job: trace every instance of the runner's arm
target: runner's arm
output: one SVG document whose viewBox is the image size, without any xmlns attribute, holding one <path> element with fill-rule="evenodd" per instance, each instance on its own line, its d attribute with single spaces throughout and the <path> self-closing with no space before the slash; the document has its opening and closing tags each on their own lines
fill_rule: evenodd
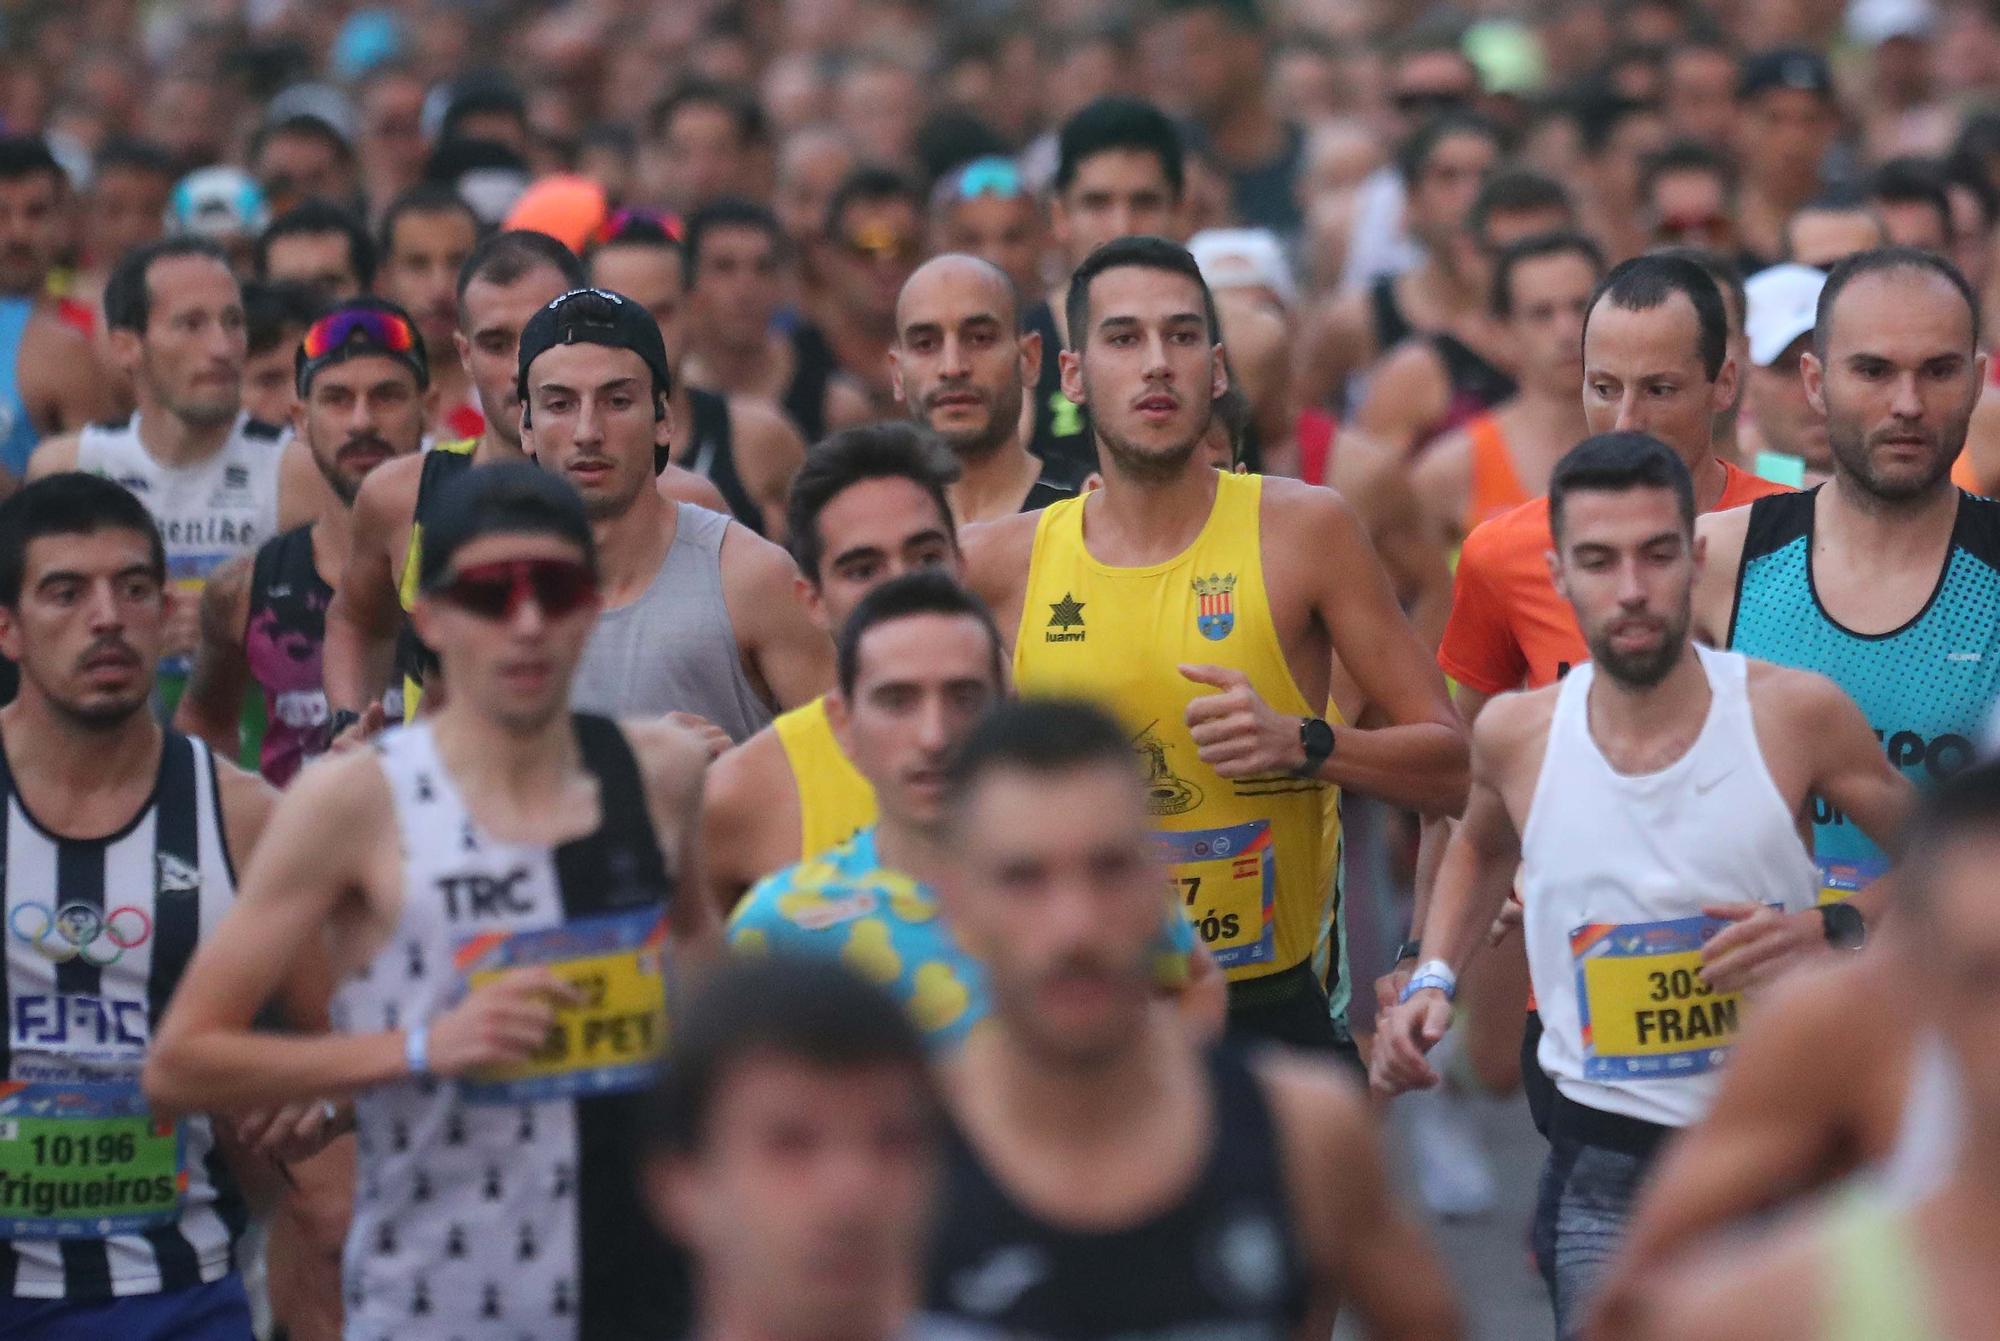
<svg viewBox="0 0 2000 1341">
<path fill-rule="evenodd" d="M 763 403 L 745 397 L 730 400 L 729 413 L 736 430 L 739 447 L 736 457 L 747 487 L 764 518 L 764 536 L 782 544 L 785 540 L 786 508 L 792 480 L 804 462 L 806 444 L 783 413 Z"/>
<path fill-rule="evenodd" d="M 719 490 L 707 477 L 670 463 L 661 471 L 656 481 L 656 490 L 664 500 L 670 503 L 686 502 L 726 516 L 731 515 L 731 510 Z"/>
<path fill-rule="evenodd" d="M 749 673 L 767 694 L 767 701 L 778 710 L 788 710 L 815 699 L 833 686 L 835 653 L 828 635 L 811 621 L 797 593 L 799 571 L 784 549 L 738 525 L 731 525 L 724 536 L 722 555 L 724 598 Z"/>
<path fill-rule="evenodd" d="M 1355 427 L 1382 442 L 1400 461 L 1415 451 L 1427 432 L 1443 420 L 1449 411 L 1450 384 L 1442 360 L 1428 340 L 1414 337 L 1388 353 L 1369 379 L 1367 392 L 1355 415 Z"/>
<path fill-rule="evenodd" d="M 1741 567 L 1750 511 L 1747 506 L 1698 516 L 1696 523 L 1697 542 L 1704 552 L 1693 595 L 1693 632 L 1696 639 L 1715 647 L 1728 647 L 1732 630 L 1738 575 Z"/>
<path fill-rule="evenodd" d="M 1814 726 L 1801 735 L 1815 746 L 1814 793 L 1843 813 L 1892 858 L 1900 852 L 1902 829 L 1915 802 L 1915 790 L 1906 777 L 1892 765 L 1858 705 L 1832 681 L 1815 675 L 1816 693 L 1798 698 L 1801 715 Z M 1873 927 L 1888 908 L 1891 886 L 1886 878 L 1871 883 L 1848 900 Z"/>
<path fill-rule="evenodd" d="M 44 435 L 76 431 L 88 424 L 109 419 L 118 412 L 118 400 L 109 380 L 103 376 L 88 338 L 54 316 L 37 315 L 21 345 L 17 367 L 20 395 L 38 432 Z"/>
<path fill-rule="evenodd" d="M 360 712 L 381 696 L 393 672 L 395 640 L 402 618 L 392 545 L 397 530 L 392 512 L 395 502 L 377 472 L 363 482 L 352 509 L 350 550 L 334 596 L 326 612 L 322 659 L 324 687 L 330 710 Z"/>
<path fill-rule="evenodd" d="M 708 763 L 707 749 L 697 735 L 665 720 L 624 723 L 644 774 L 648 806 L 675 884 L 667 918 L 682 967 L 710 960 L 721 951 L 720 920 L 704 891 L 699 833 L 704 776 Z"/>
<path fill-rule="evenodd" d="M 58 436 L 44 439 L 37 445 L 30 457 L 26 473 L 26 481 L 31 482 L 49 475 L 78 469 L 80 441 L 77 433 L 67 433 Z"/>
<path fill-rule="evenodd" d="M 720 917 L 726 919 L 756 881 L 799 858 L 796 784 L 782 764 L 782 750 L 773 733 L 762 733 L 721 756 L 711 766 L 703 789 L 701 839 L 705 896 Z M 789 827 L 783 822 L 780 810 L 793 818 Z"/>
<path fill-rule="evenodd" d="M 205 740 L 220 759 L 234 759 L 239 751 L 239 724 L 244 700 L 251 680 L 244 643 L 254 555 L 242 554 L 224 562 L 210 576 L 200 596 L 199 635 L 191 676 L 174 715 L 174 728 Z"/>
</svg>

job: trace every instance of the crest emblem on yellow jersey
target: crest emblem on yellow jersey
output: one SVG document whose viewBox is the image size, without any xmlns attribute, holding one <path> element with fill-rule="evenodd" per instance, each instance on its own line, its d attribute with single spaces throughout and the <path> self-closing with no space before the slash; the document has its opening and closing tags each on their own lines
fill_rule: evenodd
<svg viewBox="0 0 2000 1341">
<path fill-rule="evenodd" d="M 1194 577 L 1192 585 L 1197 601 L 1196 621 L 1199 632 L 1208 640 L 1219 641 L 1226 638 L 1235 627 L 1234 593 L 1237 577 L 1231 573 Z"/>
</svg>

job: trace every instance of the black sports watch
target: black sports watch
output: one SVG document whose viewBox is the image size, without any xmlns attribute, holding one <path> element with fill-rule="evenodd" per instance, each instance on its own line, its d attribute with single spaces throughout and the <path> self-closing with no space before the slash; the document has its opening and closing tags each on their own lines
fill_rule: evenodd
<svg viewBox="0 0 2000 1341">
<path fill-rule="evenodd" d="M 333 712 L 323 728 L 324 738 L 322 749 L 330 749 L 333 742 L 350 727 L 361 719 L 361 714 L 349 709 L 340 709 Z"/>
<path fill-rule="evenodd" d="M 1402 942 L 1396 952 L 1395 963 L 1399 964 L 1405 960 L 1416 960 L 1421 958 L 1421 941 L 1416 936 Z"/>
<path fill-rule="evenodd" d="M 1335 736 L 1328 722 L 1316 717 L 1301 719 L 1300 740 L 1305 757 L 1304 762 L 1293 770 L 1295 776 L 1303 778 L 1315 778 L 1320 768 L 1335 751 Z"/>
<path fill-rule="evenodd" d="M 1845 902 L 1818 905 L 1817 910 L 1821 918 L 1827 943 L 1836 949 L 1857 950 L 1865 944 L 1867 937 L 1866 925 L 1858 909 Z"/>
</svg>

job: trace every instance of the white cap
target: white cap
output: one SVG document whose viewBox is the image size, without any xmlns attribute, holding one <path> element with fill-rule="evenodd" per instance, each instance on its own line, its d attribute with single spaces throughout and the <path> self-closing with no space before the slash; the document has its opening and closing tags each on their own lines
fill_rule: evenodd
<svg viewBox="0 0 2000 1341">
<path fill-rule="evenodd" d="M 1818 268 L 1786 262 L 1763 270 L 1746 280 L 1746 330 L 1752 362 L 1761 367 L 1770 367 L 1799 336 L 1812 332 L 1816 323 L 1817 303 L 1828 276 Z"/>
<path fill-rule="evenodd" d="M 1934 35 L 1937 23 L 1937 12 L 1931 0 L 1852 0 L 1847 9 L 1846 25 L 1849 38 L 1859 45 L 1872 47 L 1896 37 L 1926 39 Z"/>
<path fill-rule="evenodd" d="M 1299 298 L 1297 286 L 1276 236 L 1268 230 L 1259 228 L 1230 228 L 1202 230 L 1187 245 L 1210 289 L 1266 288 L 1287 308 L 1295 306 Z"/>
</svg>

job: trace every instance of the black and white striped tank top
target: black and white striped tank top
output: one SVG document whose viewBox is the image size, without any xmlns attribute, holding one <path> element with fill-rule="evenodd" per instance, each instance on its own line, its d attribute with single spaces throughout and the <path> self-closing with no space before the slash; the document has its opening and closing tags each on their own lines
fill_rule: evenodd
<svg viewBox="0 0 2000 1341">
<path fill-rule="evenodd" d="M 0 749 L 0 890 L 4 890 L 6 947 L 1 974 L 8 1014 L 0 1102 L 0 1293 L 24 1298 L 92 1300 L 172 1291 L 218 1280 L 228 1273 L 246 1212 L 205 1115 L 162 1124 L 147 1114 L 138 1085 L 149 1042 L 201 937 L 212 933 L 234 898 L 235 878 L 223 834 L 214 763 L 204 743 L 167 732 L 153 793 L 139 813 L 116 833 L 91 841 L 59 837 L 23 805 Z"/>
</svg>

